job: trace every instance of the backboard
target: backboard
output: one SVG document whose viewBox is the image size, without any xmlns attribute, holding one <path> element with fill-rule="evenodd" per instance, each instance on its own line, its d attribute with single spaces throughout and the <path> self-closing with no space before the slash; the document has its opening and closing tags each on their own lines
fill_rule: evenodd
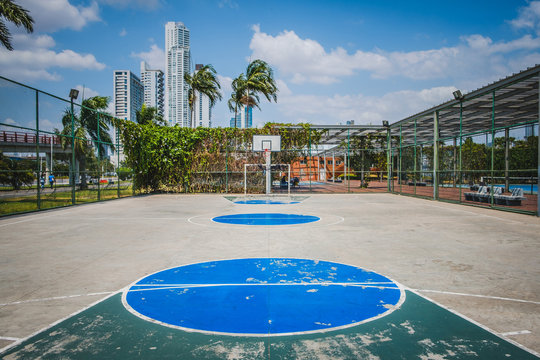
<svg viewBox="0 0 540 360">
<path fill-rule="evenodd" d="M 252 150 L 255 152 L 262 152 L 266 150 L 270 150 L 272 152 L 279 152 L 281 149 L 281 135 L 254 135 L 252 143 Z"/>
</svg>

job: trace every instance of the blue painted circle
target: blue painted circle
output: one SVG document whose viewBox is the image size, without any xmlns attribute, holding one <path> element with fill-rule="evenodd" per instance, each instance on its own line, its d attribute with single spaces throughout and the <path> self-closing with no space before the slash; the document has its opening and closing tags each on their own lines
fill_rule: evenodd
<svg viewBox="0 0 540 360">
<path fill-rule="evenodd" d="M 123 303 L 130 311 L 147 320 L 184 330 L 247 336 L 272 336 L 319 332 L 348 327 L 386 315 L 399 307 L 404 300 L 404 291 L 389 278 L 357 267 L 331 262 L 300 259 L 276 258 L 256 258 L 207 262 L 177 267 L 152 274 L 134 283 L 123 295 Z"/>
<path fill-rule="evenodd" d="M 300 202 L 298 201 L 290 201 L 270 200 L 255 199 L 251 200 L 244 200 L 236 201 L 233 203 L 238 204 L 245 204 L 258 205 L 262 204 L 269 205 L 276 205 L 281 204 L 279 205 L 288 204 L 296 204 Z"/>
<path fill-rule="evenodd" d="M 241 214 L 227 215 L 215 217 L 212 220 L 216 222 L 228 224 L 251 225 L 284 225 L 301 224 L 313 222 L 320 220 L 320 218 L 316 216 L 306 215 L 275 213 L 249 213 L 245 214 Z"/>
</svg>

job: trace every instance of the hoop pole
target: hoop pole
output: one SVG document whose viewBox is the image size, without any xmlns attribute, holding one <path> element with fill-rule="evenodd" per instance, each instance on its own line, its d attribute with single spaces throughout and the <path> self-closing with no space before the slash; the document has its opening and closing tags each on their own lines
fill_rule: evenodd
<svg viewBox="0 0 540 360">
<path fill-rule="evenodd" d="M 247 196 L 247 164 L 244 164 L 244 195 Z"/>
<path fill-rule="evenodd" d="M 290 187 L 291 177 L 291 173 L 290 164 L 287 164 L 288 168 L 288 195 L 290 198 Z"/>
<path fill-rule="evenodd" d="M 270 150 L 265 150 L 266 168 L 266 194 L 270 196 L 271 190 L 271 180 L 272 182 L 271 175 L 271 154 Z"/>
</svg>

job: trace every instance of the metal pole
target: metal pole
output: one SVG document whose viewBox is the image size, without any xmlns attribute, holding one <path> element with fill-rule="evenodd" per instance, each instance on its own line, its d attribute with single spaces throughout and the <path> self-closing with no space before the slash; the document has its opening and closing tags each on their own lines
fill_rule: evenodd
<svg viewBox="0 0 540 360">
<path fill-rule="evenodd" d="M 494 203 L 494 199 L 493 195 L 494 189 L 494 151 L 495 149 L 494 144 L 495 138 L 494 140 L 495 132 L 495 91 L 493 91 L 492 94 L 492 113 L 491 134 L 491 182 L 490 199 L 490 203 L 493 208 Z"/>
<path fill-rule="evenodd" d="M 439 143 L 438 145 L 439 139 L 439 116 L 438 111 L 435 111 L 433 115 L 434 130 L 433 153 L 433 196 L 434 200 L 438 200 L 438 189 L 439 183 L 438 179 L 439 161 L 439 155 L 438 151 Z"/>
<path fill-rule="evenodd" d="M 226 138 L 226 166 L 225 173 L 226 187 L 225 192 L 228 193 L 228 141 Z"/>
<path fill-rule="evenodd" d="M 75 182 L 76 184 L 75 177 L 75 145 L 74 124 L 74 110 L 73 99 L 72 97 L 70 102 L 71 104 L 71 136 L 72 164 L 71 169 L 72 189 L 72 205 L 75 205 Z"/>
<path fill-rule="evenodd" d="M 332 178 L 334 184 L 335 182 L 335 150 L 334 148 L 332 155 Z"/>
<path fill-rule="evenodd" d="M 290 189 L 291 175 L 291 171 L 290 164 L 287 164 L 288 168 L 288 195 L 290 198 Z"/>
<path fill-rule="evenodd" d="M 35 98 L 36 124 L 36 157 L 39 161 L 37 181 L 37 208 L 41 210 L 41 178 L 42 174 L 40 173 L 41 163 L 39 144 L 39 100 L 38 95 L 39 97 L 39 93 L 36 89 L 35 94 Z"/>
<path fill-rule="evenodd" d="M 414 178 L 413 182 L 414 186 L 414 195 L 416 195 L 417 181 L 418 176 L 417 175 L 417 155 L 416 151 L 417 147 L 417 120 L 415 117 L 414 124 L 414 152 L 413 150 L 414 158 Z"/>
<path fill-rule="evenodd" d="M 391 131 L 390 127 L 387 127 L 387 188 L 388 192 L 391 192 Z"/>
<path fill-rule="evenodd" d="M 505 128 L 505 192 L 509 192 L 509 128 Z"/>
<path fill-rule="evenodd" d="M 247 195 L 247 164 L 244 164 L 244 195 Z"/>
<path fill-rule="evenodd" d="M 399 150 L 398 171 L 398 175 L 399 193 L 403 192 L 403 185 L 401 180 L 403 177 L 401 165 L 401 159 L 403 156 L 403 125 L 399 125 Z"/>
<path fill-rule="evenodd" d="M 350 129 L 348 129 L 347 132 L 347 154 L 346 169 L 348 170 L 350 162 Z M 350 192 L 350 176 L 347 170 L 347 180 L 348 192 Z"/>
<path fill-rule="evenodd" d="M 271 181 L 272 183 L 271 174 L 271 151 L 269 150 L 265 150 L 266 168 L 266 194 L 270 196 L 271 190 Z"/>
<path fill-rule="evenodd" d="M 100 165 L 102 161 L 101 152 L 100 131 L 100 114 L 98 111 L 97 117 L 98 121 L 97 122 L 97 132 L 98 144 L 97 142 L 98 150 L 98 179 L 102 179 L 101 178 L 101 174 L 100 169 L 101 171 L 101 167 Z M 97 184 L 98 192 L 98 201 L 102 200 L 101 199 L 100 188 L 100 181 L 98 180 Z M 118 181 L 120 181 L 119 176 L 118 177 Z"/>
<path fill-rule="evenodd" d="M 538 163 L 537 178 L 537 216 L 540 216 L 540 146 L 538 146 L 538 150 L 537 165 Z M 540 140 L 540 92 L 539 90 L 539 95 L 538 124 L 539 132 L 537 135 Z M 540 75 L 539 77 L 539 87 L 540 85 Z"/>
<path fill-rule="evenodd" d="M 309 151 L 308 171 L 309 187 L 310 193 L 311 191 L 311 163 L 312 159 L 311 148 L 311 130 L 309 127 L 308 131 L 309 147 L 308 151 Z"/>
<path fill-rule="evenodd" d="M 463 119 L 462 115 L 463 103 L 461 99 L 460 101 L 460 126 L 459 130 L 460 134 L 459 135 L 460 139 L 459 156 L 459 185 L 460 183 L 459 191 L 460 197 L 459 196 L 460 203 L 462 200 L 462 186 L 463 182 L 462 165 L 462 147 L 463 143 L 462 134 L 463 128 L 462 130 Z"/>
</svg>

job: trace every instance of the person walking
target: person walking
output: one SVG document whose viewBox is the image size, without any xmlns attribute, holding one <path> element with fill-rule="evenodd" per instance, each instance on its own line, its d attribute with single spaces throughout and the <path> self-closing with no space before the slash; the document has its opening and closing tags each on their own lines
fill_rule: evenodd
<svg viewBox="0 0 540 360">
<path fill-rule="evenodd" d="M 52 173 L 48 176 L 50 177 L 48 178 L 51 189 L 53 189 L 53 185 L 55 181 L 55 178 L 53 174 Z"/>
</svg>

